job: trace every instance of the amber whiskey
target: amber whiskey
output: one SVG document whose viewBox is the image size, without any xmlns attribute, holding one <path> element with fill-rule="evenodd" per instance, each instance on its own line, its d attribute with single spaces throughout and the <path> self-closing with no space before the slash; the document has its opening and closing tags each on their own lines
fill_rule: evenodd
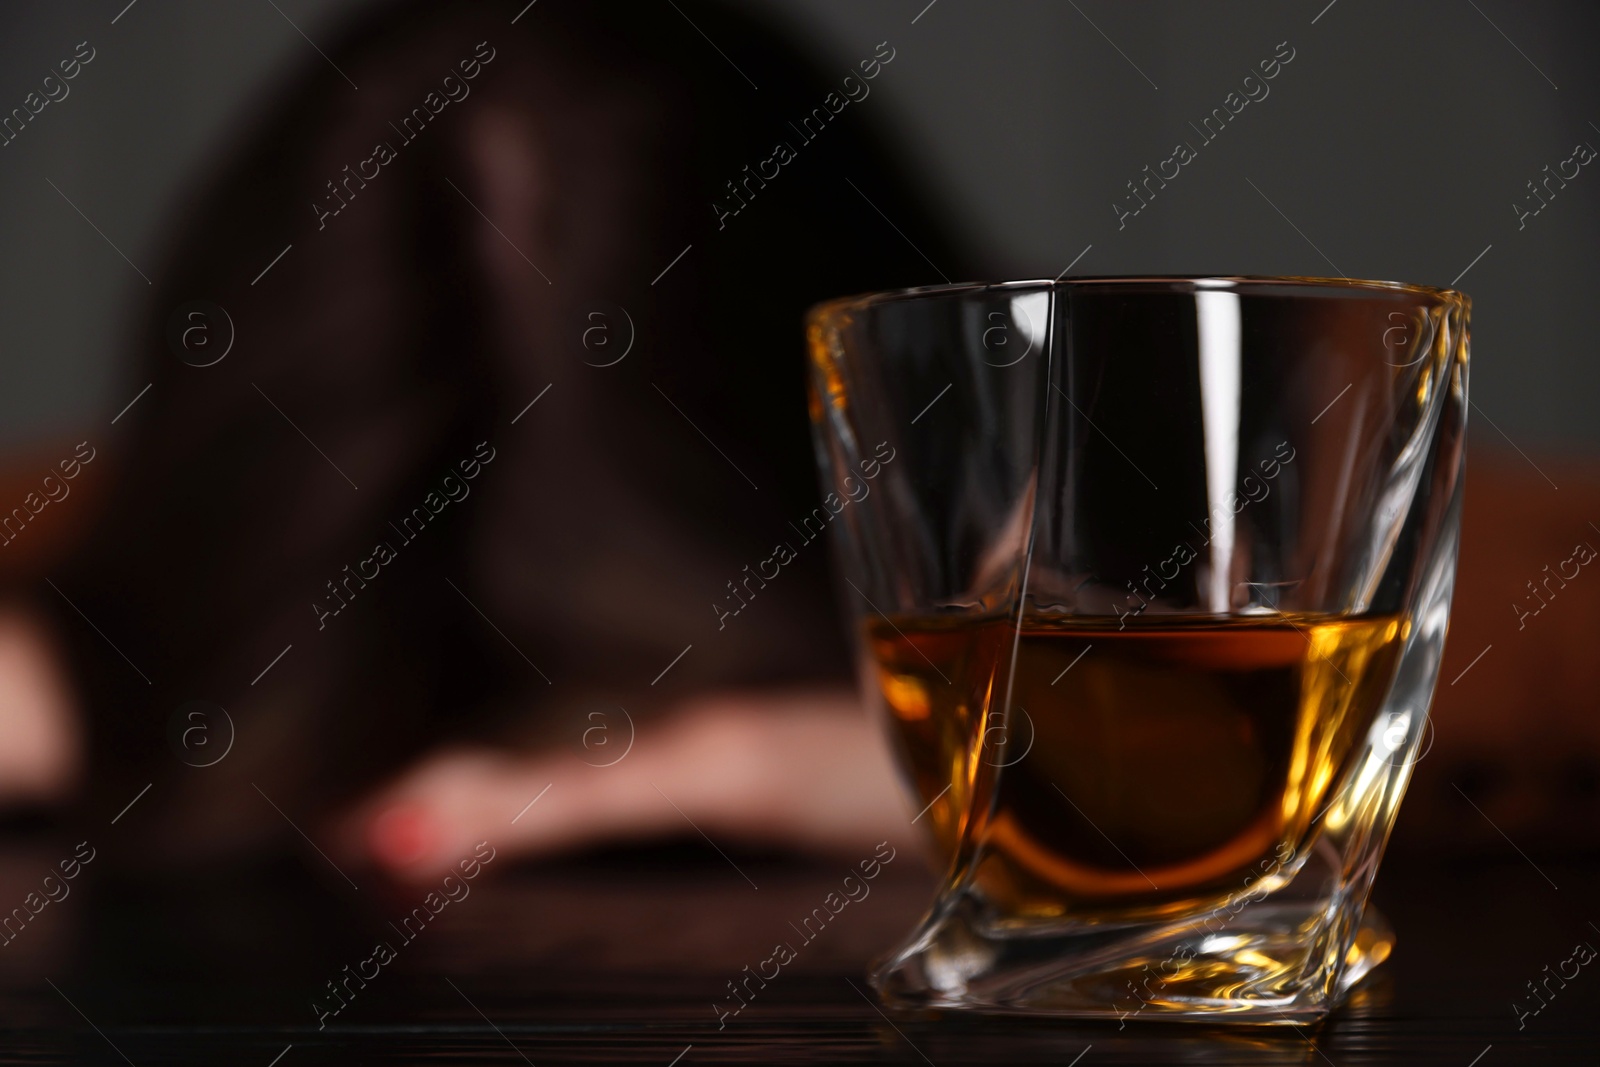
<svg viewBox="0 0 1600 1067">
<path fill-rule="evenodd" d="M 869 644 L 901 754 L 929 811 L 924 817 L 948 857 L 976 841 L 976 886 L 1001 917 L 1018 919 L 1156 914 L 1237 889 L 1241 881 L 1301 847 L 1379 709 L 1393 676 L 1406 625 L 1395 616 L 1344 617 L 1285 615 L 1239 618 L 1144 616 L 1126 621 L 1034 614 L 1016 617 L 877 617 L 867 623 Z"/>
</svg>

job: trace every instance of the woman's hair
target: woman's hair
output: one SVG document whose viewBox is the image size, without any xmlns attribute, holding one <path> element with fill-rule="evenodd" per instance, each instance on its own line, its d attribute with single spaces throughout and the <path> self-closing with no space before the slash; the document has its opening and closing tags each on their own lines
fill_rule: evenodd
<svg viewBox="0 0 1600 1067">
<path fill-rule="evenodd" d="M 216 175 L 173 209 L 174 244 L 131 355 L 150 392 L 99 446 L 117 475 L 91 542 L 56 579 L 100 634 L 60 607 L 88 714 L 97 812 L 155 783 L 133 827 L 159 827 L 164 847 L 139 853 L 199 856 L 262 845 L 369 787 L 426 747 L 536 723 L 544 740 L 579 737 L 596 702 L 643 714 L 691 690 L 844 675 L 847 655 L 827 593 L 826 548 L 791 525 L 818 502 L 807 424 L 800 314 L 811 302 L 841 293 L 938 281 L 962 261 L 884 152 L 882 86 L 895 80 L 896 42 L 860 41 L 839 69 L 803 65 L 789 36 L 727 9 L 696 3 L 693 23 L 672 4 L 546 0 L 519 16 L 502 3 L 401 3 L 373 10 L 275 96 Z M 180 758 L 173 717 L 194 699 L 224 706 L 236 731 L 227 757 L 207 767 Z M 779 542 L 797 554 L 775 580 L 749 580 Z M 214 346 L 198 356 L 183 339 L 192 322 Z"/>
</svg>

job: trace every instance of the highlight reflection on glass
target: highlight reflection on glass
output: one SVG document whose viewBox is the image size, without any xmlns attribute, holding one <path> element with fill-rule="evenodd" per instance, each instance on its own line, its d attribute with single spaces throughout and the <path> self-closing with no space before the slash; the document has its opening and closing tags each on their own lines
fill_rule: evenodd
<svg viewBox="0 0 1600 1067">
<path fill-rule="evenodd" d="M 835 301 L 814 309 L 809 321 L 814 423 L 827 491 L 837 491 L 884 443 L 898 454 L 876 493 L 842 515 L 844 592 L 855 608 L 865 690 L 888 725 L 920 815 L 947 865 L 941 889 L 922 925 L 873 974 L 886 1000 L 911 1005 L 1081 1016 L 1299 1021 L 1323 1014 L 1390 951 L 1393 935 L 1365 901 L 1426 721 L 1442 650 L 1454 577 L 1463 463 L 1469 300 L 1459 293 L 1387 283 L 1297 279 L 1124 279 L 939 287 Z"/>
</svg>

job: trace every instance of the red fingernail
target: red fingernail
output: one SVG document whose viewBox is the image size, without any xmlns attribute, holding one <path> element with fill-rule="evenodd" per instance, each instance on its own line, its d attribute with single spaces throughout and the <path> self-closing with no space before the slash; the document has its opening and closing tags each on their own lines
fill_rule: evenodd
<svg viewBox="0 0 1600 1067">
<path fill-rule="evenodd" d="M 368 835 L 368 846 L 375 859 L 392 868 L 404 868 L 413 866 L 433 853 L 438 848 L 439 832 L 433 819 L 424 808 L 416 805 L 400 805 L 384 811 L 371 824 Z"/>
</svg>

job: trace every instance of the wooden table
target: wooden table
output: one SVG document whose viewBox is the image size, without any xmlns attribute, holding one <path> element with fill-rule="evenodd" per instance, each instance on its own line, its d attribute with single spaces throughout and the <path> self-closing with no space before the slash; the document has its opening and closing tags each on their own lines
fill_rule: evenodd
<svg viewBox="0 0 1600 1067">
<path fill-rule="evenodd" d="M 752 885 L 717 854 L 686 846 L 611 854 L 482 878 L 408 943 L 387 926 L 421 902 L 427 887 L 401 890 L 364 878 L 355 890 L 312 856 L 305 865 L 222 874 L 180 874 L 159 883 L 122 881 L 113 870 L 84 870 L 71 897 L 49 907 L 0 953 L 0 1064 L 187 1064 L 301 1067 L 312 1064 L 678 1064 L 894 1063 L 969 1064 L 1394 1064 L 1474 1067 L 1600 1063 L 1600 964 L 1586 967 L 1519 1030 L 1512 1002 L 1532 1005 L 1525 983 L 1560 965 L 1580 940 L 1600 946 L 1600 862 L 1538 858 L 1538 870 L 1513 852 L 1458 860 L 1394 855 L 1379 880 L 1377 898 L 1400 934 L 1397 953 L 1347 1007 L 1316 1031 L 1133 1024 L 885 1016 L 862 978 L 868 960 L 904 933 L 928 898 L 931 883 L 910 857 L 886 870 L 867 898 L 846 908 L 749 1006 L 720 1029 L 712 1002 L 726 999 L 726 983 L 760 960 L 839 882 L 847 865 L 735 854 Z M 320 1031 L 312 1002 L 382 939 L 399 946 L 395 957 Z M 61 845 L 35 839 L 0 850 L 0 891 L 20 901 Z"/>
</svg>

